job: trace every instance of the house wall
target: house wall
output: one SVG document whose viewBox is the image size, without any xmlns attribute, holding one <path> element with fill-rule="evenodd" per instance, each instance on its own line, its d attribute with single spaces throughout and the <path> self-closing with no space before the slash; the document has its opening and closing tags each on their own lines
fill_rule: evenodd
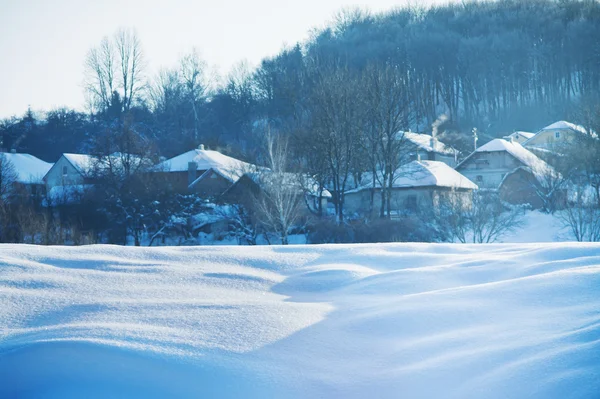
<svg viewBox="0 0 600 399">
<path fill-rule="evenodd" d="M 477 152 L 456 170 L 462 174 L 481 188 L 497 189 L 501 183 L 505 175 L 520 166 L 522 164 L 505 151 L 495 151 L 493 152 Z"/>
<path fill-rule="evenodd" d="M 506 176 L 499 189 L 500 198 L 505 201 L 514 204 L 530 204 L 534 209 L 538 209 L 542 207 L 542 201 L 536 193 L 535 187 L 536 183 L 535 177 L 529 172 L 519 168 L 518 170 Z"/>
<path fill-rule="evenodd" d="M 209 169 L 207 176 L 197 183 L 191 188 L 191 192 L 192 192 L 202 197 L 218 197 L 229 188 L 232 184 L 230 181 L 224 178 L 220 175 Z"/>
<path fill-rule="evenodd" d="M 188 181 L 189 177 L 188 175 L 188 171 L 181 171 L 179 172 L 154 172 L 156 178 L 157 178 L 164 182 L 169 191 L 170 190 L 179 193 L 189 193 L 188 187 L 189 185 Z M 196 178 L 201 176 L 206 170 L 197 170 L 196 173 Z"/>
<path fill-rule="evenodd" d="M 77 169 L 63 156 L 59 159 L 49 171 L 45 177 L 46 186 L 48 191 L 55 186 L 74 185 L 85 184 L 85 179 Z M 66 174 L 64 173 L 63 168 L 66 168 Z"/>
<path fill-rule="evenodd" d="M 573 130 L 569 129 L 556 129 L 550 130 L 541 131 L 529 140 L 526 144 L 527 147 L 537 147 L 547 149 L 551 149 L 572 142 L 575 138 L 576 134 Z M 558 133 L 560 137 L 556 138 L 556 133 Z"/>
</svg>

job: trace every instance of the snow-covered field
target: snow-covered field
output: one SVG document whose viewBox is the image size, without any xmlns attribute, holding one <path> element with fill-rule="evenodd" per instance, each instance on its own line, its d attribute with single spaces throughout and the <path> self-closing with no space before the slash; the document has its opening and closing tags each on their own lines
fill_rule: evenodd
<svg viewBox="0 0 600 399">
<path fill-rule="evenodd" d="M 254 247 L 127 248 L 111 246 L 72 247 L 0 246 L 0 397 L 86 398 L 95 397 L 391 398 L 599 398 L 600 386 L 600 245 L 567 243 L 478 245 L 426 244 Z"/>
</svg>

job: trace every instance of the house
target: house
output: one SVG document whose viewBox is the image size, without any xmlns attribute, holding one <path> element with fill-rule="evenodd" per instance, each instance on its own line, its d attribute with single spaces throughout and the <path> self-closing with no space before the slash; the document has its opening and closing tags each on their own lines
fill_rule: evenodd
<svg viewBox="0 0 600 399">
<path fill-rule="evenodd" d="M 478 186 L 442 161 L 416 160 L 402 166 L 396 171 L 392 187 L 390 204 L 394 215 L 421 209 L 437 209 L 442 198 L 452 193 L 462 198 L 465 204 L 470 204 L 473 190 L 477 190 Z M 373 188 L 373 184 L 366 184 L 358 188 L 345 192 L 345 207 L 347 212 L 364 216 L 370 212 L 376 212 L 381 208 L 381 184 L 377 182 Z M 370 210 L 371 193 L 375 189 L 373 211 Z"/>
<path fill-rule="evenodd" d="M 192 150 L 162 162 L 155 169 L 156 173 L 163 176 L 174 191 L 179 192 L 192 192 L 204 196 L 219 196 L 241 177 L 246 172 L 257 170 L 256 166 L 228 156 L 216 151 L 206 149 L 201 144 L 198 149 Z"/>
<path fill-rule="evenodd" d="M 319 191 L 319 186 L 315 180 L 308 176 L 296 173 L 281 173 L 273 174 L 269 169 L 265 169 L 260 172 L 253 172 L 245 173 L 229 188 L 225 191 L 221 197 L 221 201 L 232 204 L 240 204 L 251 208 L 251 201 L 263 194 L 269 195 L 270 186 L 274 184 L 278 186 L 284 185 L 293 193 L 304 196 L 306 214 L 324 212 L 326 211 L 328 202 L 332 197 L 331 193 L 322 187 Z"/>
<path fill-rule="evenodd" d="M 548 164 L 517 142 L 500 139 L 494 139 L 472 153 L 457 166 L 456 170 L 475 182 L 480 188 L 498 190 L 502 199 L 515 204 L 529 204 L 536 208 L 542 206 L 541 192 L 558 173 Z"/>
<path fill-rule="evenodd" d="M 532 137 L 523 143 L 524 146 L 531 149 L 554 150 L 574 141 L 578 136 L 588 134 L 587 130 L 582 126 L 565 121 L 559 121 L 545 127 L 539 131 Z"/>
<path fill-rule="evenodd" d="M 405 142 L 406 146 L 403 150 L 404 158 L 401 163 L 407 163 L 419 159 L 443 162 L 452 167 L 456 166 L 457 151 L 438 140 L 436 136 L 426 134 L 409 132 L 399 132 L 397 135 L 397 139 Z"/>
<path fill-rule="evenodd" d="M 90 183 L 91 175 L 93 170 L 94 160 L 94 156 L 83 154 L 64 153 L 46 174 L 44 180 L 49 190 L 57 186 L 63 186 L 80 185 Z"/>
<path fill-rule="evenodd" d="M 516 131 L 511 134 L 503 138 L 509 141 L 513 141 L 518 143 L 521 144 L 535 136 L 535 133 L 528 132 L 522 131 Z"/>
<path fill-rule="evenodd" d="M 32 155 L 24 153 L 8 152 L 0 153 L 4 161 L 8 162 L 14 169 L 15 175 L 15 179 L 14 183 L 17 189 L 24 189 L 30 195 L 38 195 L 43 196 L 45 192 L 45 188 L 43 178 L 48 172 L 52 168 L 53 164 L 44 161 Z"/>
</svg>

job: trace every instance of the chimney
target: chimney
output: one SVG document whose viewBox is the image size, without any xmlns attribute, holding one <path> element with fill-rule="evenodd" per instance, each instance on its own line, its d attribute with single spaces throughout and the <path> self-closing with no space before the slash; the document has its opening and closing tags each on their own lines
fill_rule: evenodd
<svg viewBox="0 0 600 399">
<path fill-rule="evenodd" d="M 477 148 L 477 143 L 478 139 L 477 132 L 477 128 L 473 128 L 472 130 L 473 136 L 474 146 L 474 150 L 478 149 Z"/>
<path fill-rule="evenodd" d="M 198 149 L 202 151 L 206 149 L 205 148 L 204 144 L 200 144 L 198 148 L 200 148 Z"/>
<path fill-rule="evenodd" d="M 193 162 L 188 162 L 188 186 L 192 184 L 196 179 L 197 166 L 196 162 L 195 162 L 191 161 Z"/>
<path fill-rule="evenodd" d="M 437 149 L 437 144 L 438 142 L 437 137 L 433 136 L 432 137 L 430 141 L 430 145 L 433 151 L 435 152 Z"/>
</svg>

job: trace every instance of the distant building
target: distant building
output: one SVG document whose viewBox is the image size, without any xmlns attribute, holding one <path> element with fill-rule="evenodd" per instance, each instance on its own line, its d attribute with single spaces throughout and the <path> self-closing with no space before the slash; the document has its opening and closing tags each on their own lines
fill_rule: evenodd
<svg viewBox="0 0 600 399">
<path fill-rule="evenodd" d="M 539 131 L 532 137 L 523 143 L 525 147 L 533 149 L 550 150 L 555 150 L 564 145 L 571 143 L 579 136 L 588 134 L 587 130 L 582 126 L 565 121 L 559 121 L 545 127 Z"/>
<path fill-rule="evenodd" d="M 506 140 L 511 141 L 511 140 L 520 144 L 521 144 L 535 136 L 535 133 L 520 131 L 516 131 L 511 134 L 505 137 Z"/>
<path fill-rule="evenodd" d="M 50 169 L 44 177 L 44 180 L 50 202 L 54 204 L 64 204 L 77 203 L 92 186 L 92 176 L 94 161 L 94 157 L 86 154 L 80 154 L 64 153 Z"/>
<path fill-rule="evenodd" d="M 30 154 L 11 152 L 0 153 L 4 160 L 9 162 L 12 166 L 16 175 L 16 178 L 14 183 L 17 189 L 23 189 L 27 194 L 37 196 L 43 196 L 45 193 L 45 187 L 43 178 L 46 174 L 52 168 L 53 164 L 44 161 Z"/>
<path fill-rule="evenodd" d="M 392 188 L 391 201 L 392 213 L 397 214 L 415 211 L 419 209 L 429 209 L 434 210 L 438 209 L 441 199 L 450 194 L 460 196 L 464 204 L 470 204 L 473 190 L 477 190 L 478 186 L 455 170 L 443 162 L 423 160 L 411 162 L 400 167 L 396 172 Z M 366 216 L 369 212 L 378 213 L 381 206 L 381 185 L 377 182 L 374 188 L 372 184 L 366 184 L 356 189 L 351 190 L 345 193 L 345 208 L 347 212 Z M 370 209 L 371 194 L 374 189 L 374 205 L 372 211 Z"/>
<path fill-rule="evenodd" d="M 163 175 L 173 191 L 179 192 L 191 192 L 206 196 L 219 196 L 240 178 L 244 173 L 256 170 L 256 166 L 223 154 L 217 151 L 206 150 L 202 144 L 198 149 L 192 150 L 162 162 L 156 167 L 155 172 Z"/>
<path fill-rule="evenodd" d="M 457 166 L 456 170 L 475 182 L 480 188 L 498 190 L 502 199 L 515 204 L 529 204 L 535 208 L 541 207 L 540 188 L 544 186 L 551 177 L 557 174 L 551 166 L 518 143 L 500 139 L 495 139 L 478 148 Z"/>
</svg>

